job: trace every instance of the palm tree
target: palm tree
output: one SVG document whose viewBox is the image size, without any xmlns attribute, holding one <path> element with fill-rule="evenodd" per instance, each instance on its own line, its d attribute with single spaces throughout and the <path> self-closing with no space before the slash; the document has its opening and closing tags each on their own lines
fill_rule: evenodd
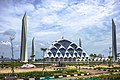
<svg viewBox="0 0 120 80">
<path fill-rule="evenodd" d="M 5 57 L 1 56 L 2 61 L 2 65 L 1 68 L 5 67 L 4 66 L 4 58 Z"/>
<path fill-rule="evenodd" d="M 41 51 L 43 51 L 43 67 L 42 72 L 44 76 L 44 70 L 46 70 L 44 64 L 44 52 L 46 52 L 47 48 L 41 48 Z"/>
<path fill-rule="evenodd" d="M 120 67 L 120 59 L 118 59 L 118 62 L 117 62 Z"/>
<path fill-rule="evenodd" d="M 113 56 L 108 56 L 109 60 L 108 63 L 109 69 L 112 65 Z"/>
<path fill-rule="evenodd" d="M 43 63 L 44 61 L 44 52 L 46 52 L 47 48 L 41 48 L 41 51 L 43 51 Z"/>
</svg>

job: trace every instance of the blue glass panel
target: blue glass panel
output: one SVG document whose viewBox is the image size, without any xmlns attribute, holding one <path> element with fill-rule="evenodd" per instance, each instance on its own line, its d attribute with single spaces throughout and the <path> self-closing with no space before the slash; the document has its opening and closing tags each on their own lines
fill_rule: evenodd
<svg viewBox="0 0 120 80">
<path fill-rule="evenodd" d="M 76 57 L 77 57 L 77 53 L 74 53 Z"/>
<path fill-rule="evenodd" d="M 68 47 L 71 43 L 70 41 L 66 40 L 57 41 L 59 42 L 59 43 L 67 49 Z"/>
<path fill-rule="evenodd" d="M 75 44 L 71 44 L 71 48 L 72 46 L 76 51 L 77 45 Z"/>
<path fill-rule="evenodd" d="M 71 56 L 73 56 L 74 50 L 71 48 L 69 48 L 68 51 L 69 52 Z"/>
<path fill-rule="evenodd" d="M 48 54 L 50 57 L 52 53 L 50 52 L 48 52 Z"/>
<path fill-rule="evenodd" d="M 67 57 L 69 56 L 69 53 L 66 53 Z"/>
<path fill-rule="evenodd" d="M 60 56 L 60 53 L 57 53 L 58 56 Z"/>
<path fill-rule="evenodd" d="M 86 55 L 86 53 L 83 53 L 84 58 Z"/>
<path fill-rule="evenodd" d="M 63 52 L 67 50 L 63 48 L 59 49 L 60 52 L 64 51 Z"/>
<path fill-rule="evenodd" d="M 58 43 L 54 44 L 54 46 L 58 49 L 59 49 L 61 45 Z"/>
</svg>

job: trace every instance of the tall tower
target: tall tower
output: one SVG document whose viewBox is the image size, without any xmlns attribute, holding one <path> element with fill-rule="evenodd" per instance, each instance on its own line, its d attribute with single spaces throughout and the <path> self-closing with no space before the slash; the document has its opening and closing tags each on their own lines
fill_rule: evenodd
<svg viewBox="0 0 120 80">
<path fill-rule="evenodd" d="M 117 61 L 117 50 L 116 37 L 116 26 L 113 19 L 112 20 L 112 51 L 113 61 Z"/>
<path fill-rule="evenodd" d="M 34 38 L 33 36 L 32 43 L 32 51 L 31 56 L 30 56 L 33 62 L 35 61 L 35 54 L 34 43 Z"/>
<path fill-rule="evenodd" d="M 22 26 L 21 39 L 21 44 L 20 57 L 20 61 L 23 62 L 28 62 L 28 51 L 27 38 L 27 20 L 26 13 L 25 13 L 22 20 Z"/>
<path fill-rule="evenodd" d="M 79 46 L 82 47 L 81 43 L 81 39 L 79 37 Z"/>
</svg>

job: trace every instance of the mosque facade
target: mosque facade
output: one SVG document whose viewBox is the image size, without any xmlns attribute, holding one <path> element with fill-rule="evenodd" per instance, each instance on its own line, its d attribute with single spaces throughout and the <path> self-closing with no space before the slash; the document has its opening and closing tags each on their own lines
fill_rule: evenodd
<svg viewBox="0 0 120 80">
<path fill-rule="evenodd" d="M 62 38 L 62 39 L 56 41 L 51 45 L 47 51 L 47 52 L 44 57 L 47 62 L 59 62 L 57 61 L 64 62 L 74 62 L 79 60 L 80 61 L 88 61 L 89 57 L 86 52 L 85 52 L 81 46 L 81 42 L 79 39 L 79 45 L 78 45 L 75 43 L 66 39 Z"/>
</svg>

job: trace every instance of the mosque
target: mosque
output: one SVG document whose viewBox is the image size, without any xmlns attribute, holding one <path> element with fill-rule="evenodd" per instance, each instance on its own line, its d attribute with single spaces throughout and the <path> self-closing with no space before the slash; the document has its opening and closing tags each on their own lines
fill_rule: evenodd
<svg viewBox="0 0 120 80">
<path fill-rule="evenodd" d="M 45 57 L 47 63 L 48 62 L 59 62 L 57 61 L 64 62 L 74 62 L 78 60 L 83 61 L 88 61 L 89 56 L 88 56 L 84 50 L 82 49 L 81 44 L 81 40 L 79 40 L 79 45 L 78 45 L 75 43 L 66 39 L 62 38 L 63 39 L 60 39 L 54 42 L 49 48 L 47 52 L 44 57 Z"/>
</svg>

